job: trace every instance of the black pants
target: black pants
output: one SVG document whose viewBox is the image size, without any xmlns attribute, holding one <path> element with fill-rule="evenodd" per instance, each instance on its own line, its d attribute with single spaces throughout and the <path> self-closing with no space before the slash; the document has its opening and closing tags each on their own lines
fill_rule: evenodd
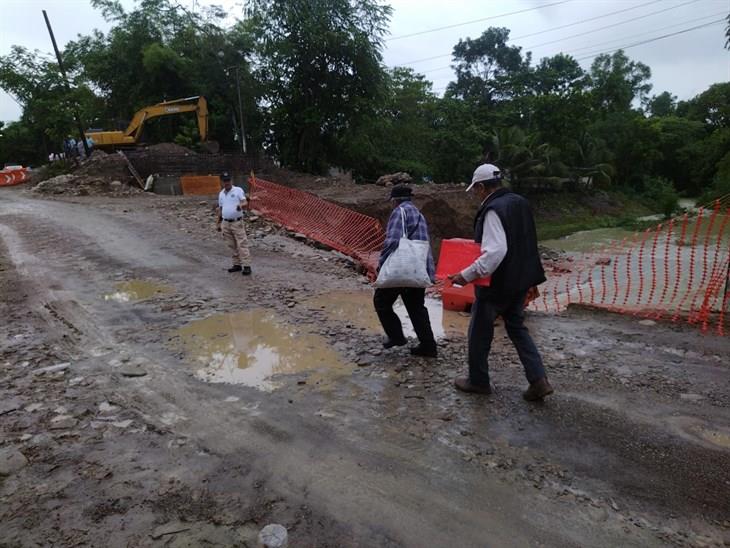
<svg viewBox="0 0 730 548">
<path fill-rule="evenodd" d="M 494 333 L 494 322 L 499 315 L 503 317 L 507 333 L 515 347 L 525 371 L 528 382 L 532 383 L 546 376 L 541 357 L 527 329 L 524 325 L 524 310 L 526 293 L 522 293 L 501 303 L 480 295 L 477 287 L 475 302 L 472 306 L 472 313 L 468 336 L 468 346 L 469 378 L 472 383 L 480 385 L 489 385 L 489 373 L 488 358 Z"/>
<path fill-rule="evenodd" d="M 422 346 L 429 348 L 437 348 L 433 334 L 427 309 L 424 304 L 425 294 L 425 288 L 379 288 L 375 290 L 373 302 L 380 321 L 388 338 L 394 341 L 404 341 L 404 336 L 400 319 L 393 310 L 393 306 L 398 297 L 401 297 L 409 316 L 415 332 Z"/>
</svg>

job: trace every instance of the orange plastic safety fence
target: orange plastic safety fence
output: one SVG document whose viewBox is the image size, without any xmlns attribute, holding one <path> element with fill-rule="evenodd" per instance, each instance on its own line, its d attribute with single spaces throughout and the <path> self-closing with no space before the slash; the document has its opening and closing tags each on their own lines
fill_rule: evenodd
<svg viewBox="0 0 730 548">
<path fill-rule="evenodd" d="M 685 214 L 618 242 L 612 242 L 588 253 L 576 253 L 557 263 L 547 264 L 548 280 L 541 288 L 541 299 L 531 304 L 530 309 L 546 311 L 559 311 L 576 302 L 636 316 L 657 319 L 665 318 L 675 322 L 684 321 L 697 326 L 704 332 L 726 335 L 730 333 L 730 225 L 730 204 L 718 201 L 691 214 Z"/>
<path fill-rule="evenodd" d="M 363 266 L 372 280 L 375 276 L 379 254 L 386 236 L 378 220 L 332 203 L 306 192 L 280 185 L 252 176 L 249 180 L 249 196 L 251 208 L 289 229 L 303 234 L 355 259 Z"/>
</svg>

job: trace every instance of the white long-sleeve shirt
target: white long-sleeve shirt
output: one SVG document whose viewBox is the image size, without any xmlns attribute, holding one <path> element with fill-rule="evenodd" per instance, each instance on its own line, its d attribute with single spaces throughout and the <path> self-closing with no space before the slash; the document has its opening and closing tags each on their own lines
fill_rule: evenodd
<svg viewBox="0 0 730 548">
<path fill-rule="evenodd" d="M 503 226 L 499 217 L 494 210 L 488 210 L 483 228 L 481 247 L 481 254 L 474 263 L 462 271 L 461 274 L 468 283 L 478 278 L 489 276 L 497 269 L 503 260 L 506 254 L 508 249 L 506 237 Z"/>
</svg>

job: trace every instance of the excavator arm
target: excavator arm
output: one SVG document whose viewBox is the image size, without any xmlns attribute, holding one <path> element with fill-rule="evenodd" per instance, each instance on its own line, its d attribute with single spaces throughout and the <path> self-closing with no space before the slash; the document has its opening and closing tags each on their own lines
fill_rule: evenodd
<svg viewBox="0 0 730 548">
<path fill-rule="evenodd" d="M 188 98 L 162 102 L 142 109 L 136 112 L 125 131 L 109 131 L 88 133 L 98 148 L 111 148 L 134 145 L 138 143 L 143 131 L 144 125 L 148 120 L 159 117 L 190 112 L 195 112 L 201 141 L 206 141 L 208 136 L 208 112 L 206 99 L 202 95 Z"/>
</svg>

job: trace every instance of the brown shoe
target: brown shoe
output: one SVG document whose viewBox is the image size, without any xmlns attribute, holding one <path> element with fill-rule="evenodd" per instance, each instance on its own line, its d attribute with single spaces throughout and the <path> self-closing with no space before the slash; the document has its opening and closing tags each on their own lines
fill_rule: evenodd
<svg viewBox="0 0 730 548">
<path fill-rule="evenodd" d="M 488 395 L 492 393 L 491 388 L 489 384 L 485 385 L 473 384 L 466 375 L 463 377 L 457 377 L 454 381 L 454 386 L 459 390 L 464 392 L 473 393 L 483 394 Z"/>
<path fill-rule="evenodd" d="M 531 383 L 527 390 L 523 394 L 523 398 L 528 401 L 533 401 L 542 400 L 546 396 L 552 394 L 554 391 L 552 387 L 548 382 L 547 377 L 543 377 L 543 378 L 533 383 Z"/>
</svg>

